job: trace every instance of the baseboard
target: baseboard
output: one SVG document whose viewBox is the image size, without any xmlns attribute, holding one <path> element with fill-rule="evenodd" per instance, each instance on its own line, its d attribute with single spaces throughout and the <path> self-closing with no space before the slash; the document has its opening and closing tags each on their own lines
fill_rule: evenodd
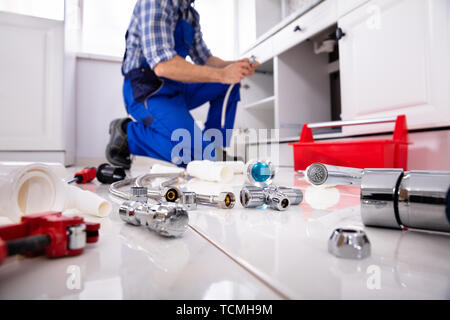
<svg viewBox="0 0 450 320">
<path fill-rule="evenodd" d="M 64 164 L 65 166 L 69 166 L 75 164 L 69 159 L 67 159 L 65 151 L 0 151 L 0 161 L 14 161 L 37 162 L 55 162 Z"/>
</svg>

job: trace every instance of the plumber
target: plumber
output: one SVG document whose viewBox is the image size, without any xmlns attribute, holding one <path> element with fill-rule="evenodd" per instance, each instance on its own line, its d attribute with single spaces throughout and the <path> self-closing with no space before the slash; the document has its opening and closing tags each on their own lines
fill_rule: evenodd
<svg viewBox="0 0 450 320">
<path fill-rule="evenodd" d="M 202 132 L 195 122 L 189 111 L 209 102 L 210 106 L 203 132 L 209 129 L 220 129 L 224 137 L 220 143 L 222 147 L 228 144 L 226 130 L 233 129 L 237 104 L 240 99 L 239 84 L 244 78 L 252 76 L 259 63 L 250 64 L 249 59 L 244 59 L 237 61 L 225 61 L 212 55 L 202 37 L 198 13 L 193 6 L 195 0 L 138 0 L 133 12 L 130 24 L 126 34 L 126 49 L 122 67 L 124 78 L 123 93 L 126 110 L 132 118 L 118 119 L 112 121 L 109 128 L 110 140 L 106 150 L 106 157 L 112 164 L 129 168 L 131 164 L 130 154 L 149 157 L 184 165 L 172 157 L 172 150 L 179 141 L 172 141 L 172 133 L 178 129 L 183 129 L 190 133 L 189 150 L 189 158 L 200 160 L 207 143 L 202 142 L 199 147 L 195 147 L 194 136 Z M 232 84 L 236 84 L 229 95 L 225 118 L 225 127 L 221 126 L 222 107 L 227 90 Z M 186 60 L 188 55 L 194 63 Z"/>
</svg>

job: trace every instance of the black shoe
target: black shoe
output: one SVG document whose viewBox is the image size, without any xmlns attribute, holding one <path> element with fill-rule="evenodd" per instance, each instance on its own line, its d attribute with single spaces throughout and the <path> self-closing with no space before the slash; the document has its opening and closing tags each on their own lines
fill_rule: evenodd
<svg viewBox="0 0 450 320">
<path fill-rule="evenodd" d="M 126 129 L 127 124 L 132 120 L 128 118 L 122 119 L 117 119 L 111 122 L 109 129 L 110 139 L 109 143 L 106 148 L 106 157 L 109 162 L 114 165 L 122 167 L 128 170 L 131 166 L 131 158 L 128 146 L 127 138 Z"/>
</svg>

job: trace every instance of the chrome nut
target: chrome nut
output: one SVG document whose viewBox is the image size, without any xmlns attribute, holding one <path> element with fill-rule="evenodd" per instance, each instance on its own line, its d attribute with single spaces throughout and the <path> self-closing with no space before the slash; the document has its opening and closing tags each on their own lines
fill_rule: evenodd
<svg viewBox="0 0 450 320">
<path fill-rule="evenodd" d="M 183 192 L 181 195 L 180 199 L 180 203 L 185 209 L 189 211 L 198 209 L 197 208 L 196 195 L 194 192 Z"/>
<path fill-rule="evenodd" d="M 131 187 L 131 200 L 138 202 L 146 203 L 148 200 L 148 189 L 145 187 L 141 187 L 133 186 L 135 187 Z"/>
<path fill-rule="evenodd" d="M 188 228 L 189 218 L 188 213 L 183 207 L 171 205 L 167 206 L 163 205 L 156 205 L 152 206 L 150 210 L 151 214 L 146 217 L 145 225 L 150 229 L 148 230 L 154 231 L 163 236 L 168 237 L 178 237 L 182 235 L 186 232 Z"/>
<path fill-rule="evenodd" d="M 254 208 L 262 206 L 266 204 L 266 199 L 267 197 L 263 189 L 259 187 L 251 186 L 246 186 L 241 189 L 240 196 L 240 201 L 243 207 L 246 208 Z"/>
<path fill-rule="evenodd" d="M 290 205 L 290 201 L 288 197 L 284 194 L 280 192 L 276 191 L 269 191 L 267 197 L 267 203 L 269 207 L 275 210 L 282 211 L 284 211 L 288 209 Z"/>
<path fill-rule="evenodd" d="M 328 242 L 328 251 L 335 256 L 340 258 L 349 259 L 364 259 L 370 256 L 371 252 L 371 245 L 369 240 L 365 232 L 361 230 L 348 228 L 346 229 L 339 228 L 339 229 L 334 230 Z"/>
<path fill-rule="evenodd" d="M 182 192 L 176 187 L 175 187 L 169 186 L 171 187 L 166 187 L 162 189 L 162 193 L 164 200 L 170 203 L 176 202 L 181 198 L 182 194 Z"/>
<path fill-rule="evenodd" d="M 303 199 L 303 192 L 299 189 L 283 187 L 277 187 L 276 190 L 281 193 L 288 197 L 291 206 L 296 206 L 302 203 Z"/>
<path fill-rule="evenodd" d="M 127 223 L 132 225 L 139 226 L 141 225 L 140 217 L 141 213 L 146 213 L 147 211 L 147 204 L 143 203 L 144 202 L 129 200 L 131 201 L 126 201 L 120 205 L 119 210 L 119 215 L 121 219 Z"/>
<path fill-rule="evenodd" d="M 236 200 L 235 196 L 233 193 L 229 192 L 221 192 L 217 197 L 217 201 L 220 208 L 225 209 L 231 209 L 234 207 Z"/>
</svg>

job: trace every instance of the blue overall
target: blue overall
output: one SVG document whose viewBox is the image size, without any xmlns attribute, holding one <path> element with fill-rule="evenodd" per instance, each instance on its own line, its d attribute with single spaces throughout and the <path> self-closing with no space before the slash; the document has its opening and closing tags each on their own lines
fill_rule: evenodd
<svg viewBox="0 0 450 320">
<path fill-rule="evenodd" d="M 189 158 L 188 162 L 192 160 L 198 160 L 203 159 L 204 149 L 211 145 L 211 141 L 204 141 L 203 134 L 207 129 L 219 129 L 224 137 L 223 141 L 214 141 L 215 145 L 226 146 L 230 143 L 225 131 L 233 128 L 236 112 L 237 104 L 240 99 L 239 85 L 235 85 L 230 95 L 228 103 L 225 121 L 225 128 L 221 128 L 221 122 L 223 101 L 229 86 L 218 83 L 197 83 L 189 84 L 162 78 L 162 86 L 142 103 L 135 100 L 134 90 L 139 90 L 138 85 L 133 85 L 132 81 L 126 78 L 123 88 L 123 93 L 127 112 L 137 121 L 131 122 L 127 125 L 128 146 L 131 154 L 150 157 L 183 165 L 179 160 Z M 193 44 L 194 34 L 194 28 L 184 20 L 180 19 L 177 24 L 174 35 L 175 41 L 175 50 L 179 56 L 186 58 Z M 203 132 L 196 124 L 189 111 L 202 105 L 210 101 L 209 111 Z M 183 138 L 176 137 L 175 141 L 172 141 L 172 133 L 178 129 L 186 129 L 190 134 L 191 140 L 182 142 Z M 176 145 L 179 149 L 181 144 L 182 150 L 172 158 L 172 150 Z M 208 160 L 215 160 L 215 152 L 204 152 L 209 155 Z"/>
</svg>

